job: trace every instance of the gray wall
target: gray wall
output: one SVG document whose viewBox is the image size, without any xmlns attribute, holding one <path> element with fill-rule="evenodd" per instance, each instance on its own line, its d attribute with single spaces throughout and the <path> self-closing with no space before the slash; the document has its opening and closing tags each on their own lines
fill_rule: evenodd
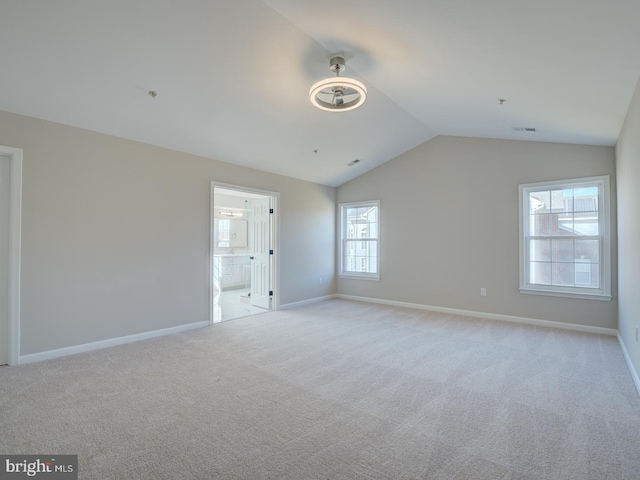
<svg viewBox="0 0 640 480">
<path fill-rule="evenodd" d="M 339 187 L 337 193 L 337 202 L 381 199 L 381 278 L 380 282 L 338 278 L 337 291 L 341 294 L 370 297 L 435 306 L 564 322 L 616 329 L 617 308 L 615 214 L 612 219 L 613 271 L 612 302 L 520 294 L 519 288 L 518 217 L 518 184 L 550 180 L 610 174 L 612 187 L 612 212 L 615 212 L 615 161 L 613 148 L 532 142 L 453 137 L 438 137 Z M 480 287 L 487 287 L 487 297 L 480 297 Z"/>
<path fill-rule="evenodd" d="M 640 345 L 636 340 L 635 331 L 640 325 L 640 164 L 640 80 L 629 108 L 627 116 L 616 146 L 616 163 L 618 182 L 618 244 L 620 261 L 619 270 L 619 333 L 637 372 L 640 372 Z"/>
<path fill-rule="evenodd" d="M 84 130 L 0 111 L 0 144 L 24 149 L 22 232 L 21 335 L 22 355 L 208 320 L 209 311 L 210 181 L 215 181 L 280 192 L 280 303 L 285 304 L 334 293 L 335 189 Z M 325 280 L 320 286 L 318 276 Z"/>
</svg>

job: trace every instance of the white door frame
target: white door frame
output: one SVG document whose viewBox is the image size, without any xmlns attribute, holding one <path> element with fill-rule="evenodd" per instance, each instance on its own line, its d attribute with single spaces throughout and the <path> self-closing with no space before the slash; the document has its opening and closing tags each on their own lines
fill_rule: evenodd
<svg viewBox="0 0 640 480">
<path fill-rule="evenodd" d="M 213 281 L 214 265 L 214 230 L 215 226 L 214 213 L 214 191 L 216 187 L 226 189 L 252 193 L 271 197 L 273 202 L 272 207 L 274 210 L 272 221 L 272 243 L 274 252 L 272 260 L 272 268 L 271 275 L 273 292 L 274 292 L 271 310 L 279 310 L 279 287 L 280 283 L 279 272 L 279 237 L 280 233 L 279 222 L 279 193 L 275 192 L 237 185 L 211 181 L 210 192 L 210 251 L 209 274 L 210 295 L 209 300 L 209 319 L 210 325 L 214 325 L 214 313 L 213 309 L 214 297 L 214 285 Z"/>
<path fill-rule="evenodd" d="M 10 195 L 9 218 L 9 306 L 9 361 L 8 365 L 18 365 L 20 356 L 20 288 L 21 234 L 21 214 L 22 184 L 23 150 L 18 148 L 9 147 L 0 145 L 0 154 L 8 156 L 10 160 Z"/>
</svg>

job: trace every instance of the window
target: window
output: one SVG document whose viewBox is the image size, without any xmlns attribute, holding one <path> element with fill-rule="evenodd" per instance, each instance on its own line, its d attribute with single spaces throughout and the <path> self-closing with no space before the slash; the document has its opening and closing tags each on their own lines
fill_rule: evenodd
<svg viewBox="0 0 640 480">
<path fill-rule="evenodd" d="M 218 236 L 218 247 L 223 247 L 228 248 L 230 245 L 230 231 L 231 229 L 230 224 L 230 220 L 226 219 L 216 219 Z"/>
<path fill-rule="evenodd" d="M 609 208 L 609 176 L 587 178 L 520 185 L 520 292 L 527 293 L 607 300 L 611 299 L 611 284 Z"/>
<path fill-rule="evenodd" d="M 340 276 L 379 280 L 379 201 L 357 202 L 339 205 L 340 211 L 341 225 L 340 229 L 341 241 L 340 264 Z"/>
</svg>

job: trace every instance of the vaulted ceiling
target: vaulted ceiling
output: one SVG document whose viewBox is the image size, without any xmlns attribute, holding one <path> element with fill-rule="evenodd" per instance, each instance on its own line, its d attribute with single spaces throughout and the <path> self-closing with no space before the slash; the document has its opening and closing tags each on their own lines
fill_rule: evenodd
<svg viewBox="0 0 640 480">
<path fill-rule="evenodd" d="M 640 72 L 640 2 L 636 0 L 414 0 L 374 1 L 356 0 L 237 0 L 229 1 L 181 0 L 0 0 L 0 110 L 23 114 L 336 187 L 440 134 L 614 146 Z M 340 113 L 320 111 L 309 103 L 308 91 L 312 83 L 331 75 L 327 60 L 338 52 L 347 59 L 347 74 L 366 83 L 369 93 L 366 103 L 356 110 Z M 356 158 L 362 161 L 357 166 L 346 166 Z"/>
</svg>

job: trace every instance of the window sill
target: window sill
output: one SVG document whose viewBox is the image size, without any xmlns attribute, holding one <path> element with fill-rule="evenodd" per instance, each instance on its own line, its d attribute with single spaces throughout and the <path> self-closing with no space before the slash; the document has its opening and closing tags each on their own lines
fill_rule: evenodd
<svg viewBox="0 0 640 480">
<path fill-rule="evenodd" d="M 339 278 L 350 279 L 355 279 L 373 281 L 378 281 L 380 280 L 380 276 L 367 275 L 347 274 L 339 274 L 338 276 Z"/>
<path fill-rule="evenodd" d="M 588 294 L 564 292 L 541 290 L 528 289 L 520 288 L 520 293 L 525 294 L 538 295 L 559 297 L 581 299 L 591 300 L 606 301 L 611 301 L 612 297 L 611 295 L 595 294 Z"/>
</svg>

